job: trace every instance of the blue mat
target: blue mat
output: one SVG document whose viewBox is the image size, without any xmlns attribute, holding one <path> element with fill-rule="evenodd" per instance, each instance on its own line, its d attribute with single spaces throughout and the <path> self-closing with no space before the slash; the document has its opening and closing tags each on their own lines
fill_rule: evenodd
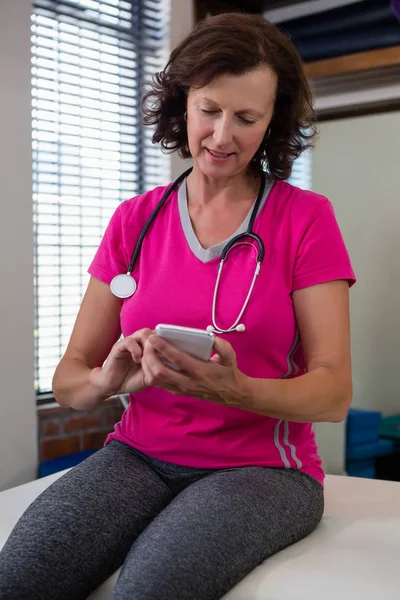
<svg viewBox="0 0 400 600">
<path fill-rule="evenodd" d="M 39 464 L 39 472 L 38 477 L 41 478 L 63 470 L 75 466 L 84 460 L 97 450 L 91 450 L 89 451 L 84 451 L 77 453 L 46 461 Z"/>
<path fill-rule="evenodd" d="M 392 454 L 394 450 L 394 444 L 392 440 L 379 440 L 376 442 L 356 445 L 349 447 L 347 447 L 346 458 L 348 461 L 365 459 L 372 458 L 385 455 Z"/>
</svg>

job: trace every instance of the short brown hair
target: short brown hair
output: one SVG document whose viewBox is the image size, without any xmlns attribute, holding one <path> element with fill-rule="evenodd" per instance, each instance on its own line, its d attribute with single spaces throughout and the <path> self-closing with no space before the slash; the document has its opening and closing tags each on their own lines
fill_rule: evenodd
<svg viewBox="0 0 400 600">
<path fill-rule="evenodd" d="M 264 65 L 270 67 L 277 76 L 277 91 L 273 116 L 270 125 L 270 136 L 264 139 L 252 161 L 252 165 L 257 172 L 265 171 L 276 179 L 287 179 L 291 174 L 293 162 L 303 151 L 311 147 L 316 134 L 316 117 L 312 102 L 312 94 L 302 67 L 302 63 L 294 45 L 278 28 L 261 16 L 237 13 L 225 13 L 202 20 L 171 54 L 165 69 L 154 77 L 151 87 L 143 99 L 144 124 L 155 125 L 153 143 L 160 143 L 165 150 L 176 151 L 184 158 L 190 158 L 185 117 L 187 97 L 190 88 L 201 88 L 216 77 L 225 74 L 240 75 Z"/>
</svg>

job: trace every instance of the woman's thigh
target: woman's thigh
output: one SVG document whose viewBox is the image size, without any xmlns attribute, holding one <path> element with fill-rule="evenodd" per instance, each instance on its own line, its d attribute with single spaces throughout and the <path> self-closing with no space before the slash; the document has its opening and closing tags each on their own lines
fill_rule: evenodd
<svg viewBox="0 0 400 600">
<path fill-rule="evenodd" d="M 319 523 L 323 510 L 323 487 L 315 480 L 295 470 L 273 469 L 258 467 L 247 467 L 220 471 L 207 476 L 186 488 L 160 513 L 134 543 L 126 559 L 119 579 L 112 596 L 113 600 L 210 600 L 218 600 L 246 575 L 266 558 L 309 534 Z"/>
<path fill-rule="evenodd" d="M 25 512 L 13 530 L 0 555 L 0 599 L 83 600 L 122 563 L 135 539 L 148 524 L 173 498 L 173 494 L 153 470 L 136 456 L 129 447 L 119 442 L 112 443 L 93 455 L 60 478 L 40 495 Z"/>
</svg>

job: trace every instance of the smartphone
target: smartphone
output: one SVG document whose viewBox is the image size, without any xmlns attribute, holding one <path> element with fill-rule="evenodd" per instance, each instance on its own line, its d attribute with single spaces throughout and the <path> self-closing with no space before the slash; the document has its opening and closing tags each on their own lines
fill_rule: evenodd
<svg viewBox="0 0 400 600">
<path fill-rule="evenodd" d="M 179 326 L 163 324 L 158 324 L 155 329 L 155 333 L 184 352 L 195 358 L 206 361 L 210 359 L 215 339 L 215 335 L 211 332 L 204 330 Z"/>
</svg>

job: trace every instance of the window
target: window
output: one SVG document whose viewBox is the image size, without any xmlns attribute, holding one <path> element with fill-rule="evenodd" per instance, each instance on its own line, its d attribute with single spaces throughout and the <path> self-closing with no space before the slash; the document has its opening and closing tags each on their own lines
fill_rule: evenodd
<svg viewBox="0 0 400 600">
<path fill-rule="evenodd" d="M 305 190 L 312 190 L 312 154 L 311 150 L 306 150 L 295 160 L 293 166 L 292 173 L 288 180 L 289 183 L 295 186 Z"/>
<path fill-rule="evenodd" d="M 169 162 L 159 149 L 151 146 L 151 131 L 140 125 L 140 89 L 152 73 L 162 69 L 165 59 L 167 15 L 164 0 L 35 0 L 33 4 L 32 25 L 32 93 L 35 292 L 35 387 L 38 393 L 49 392 L 55 367 L 65 349 L 88 279 L 86 271 L 111 215 L 119 202 L 169 180 Z"/>
</svg>

